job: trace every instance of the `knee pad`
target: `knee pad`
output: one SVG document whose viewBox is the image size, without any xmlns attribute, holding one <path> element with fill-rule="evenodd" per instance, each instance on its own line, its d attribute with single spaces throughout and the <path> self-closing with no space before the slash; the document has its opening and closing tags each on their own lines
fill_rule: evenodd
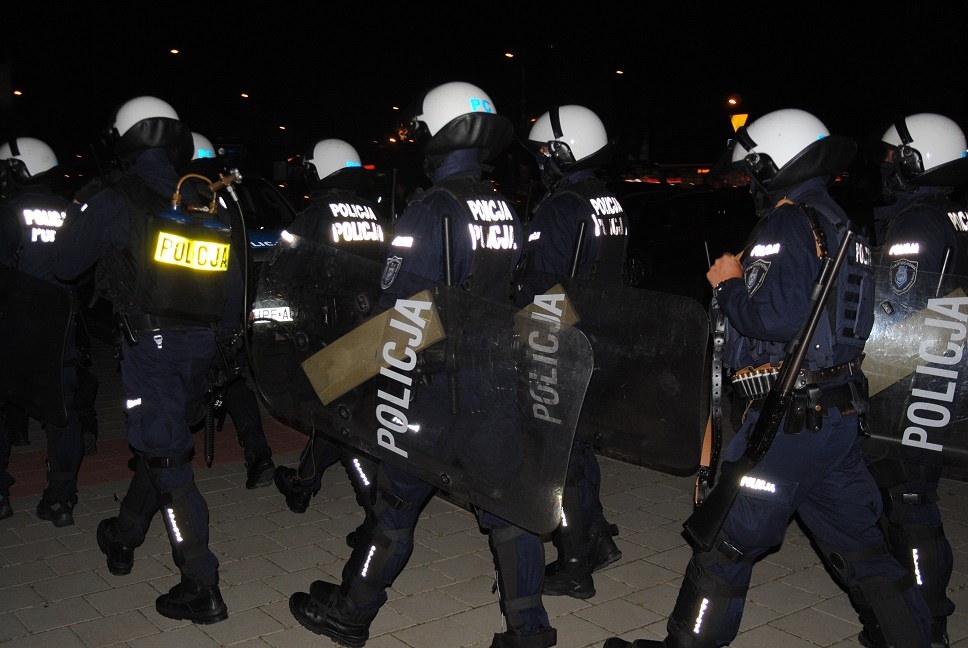
<svg viewBox="0 0 968 648">
<path fill-rule="evenodd" d="M 495 565 L 501 610 L 505 618 L 508 629 L 519 635 L 533 634 L 551 626 L 541 598 L 544 568 L 543 546 L 539 537 L 516 526 L 502 526 L 489 529 L 488 539 Z"/>
<path fill-rule="evenodd" d="M 709 566 L 733 561 L 727 556 L 719 555 L 714 551 L 695 555 L 689 563 L 672 613 L 667 623 L 667 630 L 677 646 L 683 648 L 712 648 L 728 644 L 738 632 L 749 582 L 742 585 L 731 585 L 711 570 Z"/>
</svg>

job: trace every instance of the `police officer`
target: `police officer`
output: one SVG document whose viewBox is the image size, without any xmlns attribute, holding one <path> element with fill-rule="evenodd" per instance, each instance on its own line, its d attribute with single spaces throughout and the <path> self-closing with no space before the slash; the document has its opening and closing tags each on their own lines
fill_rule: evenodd
<svg viewBox="0 0 968 648">
<path fill-rule="evenodd" d="M 397 222 L 382 281 L 382 307 L 408 297 L 425 287 L 425 282 L 450 283 L 507 307 L 511 274 L 521 252 L 521 227 L 511 206 L 483 177 L 483 165 L 507 146 L 514 134 L 510 122 L 497 114 L 491 98 L 479 88 L 466 82 L 450 82 L 433 88 L 422 97 L 414 113 L 415 140 L 423 143 L 425 169 L 432 178 L 432 187 L 413 198 Z M 413 549 L 413 533 L 420 510 L 434 492 L 433 486 L 384 461 L 377 479 L 379 492 L 373 515 L 356 532 L 352 556 L 344 567 L 342 584 L 314 581 L 309 593 L 297 592 L 290 597 L 290 609 L 302 626 L 350 646 L 365 646 L 371 623 L 387 599 L 387 591 L 404 567 Z M 492 647 L 540 647 L 555 645 L 557 637 L 541 600 L 544 558 L 541 538 L 485 511 L 477 511 L 481 526 L 489 531 L 489 541 L 496 564 L 501 603 L 507 630 L 494 635 Z M 494 212 L 508 215 L 498 225 L 513 230 L 513 246 L 477 238 L 470 206 L 484 201 L 495 206 Z M 448 418 L 452 394 L 450 381 L 438 374 L 415 397 L 433 403 L 434 425 Z M 465 407 L 501 407 L 490 394 L 477 394 L 470 380 L 459 381 L 457 400 Z M 443 235 L 447 214 L 453 219 L 451 268 L 444 268 L 445 250 Z M 421 436 L 434 434 L 429 425 L 421 427 Z"/>
<path fill-rule="evenodd" d="M 940 273 L 968 276 L 968 255 L 965 230 L 956 228 L 954 222 L 965 223 L 955 215 L 965 211 L 949 197 L 952 192 L 968 183 L 968 163 L 965 134 L 951 118 L 935 113 L 920 113 L 901 117 L 885 131 L 881 139 L 883 154 L 880 159 L 885 203 L 874 208 L 874 219 L 879 249 L 874 256 L 878 265 L 888 267 L 891 274 L 890 287 L 899 294 L 907 293 L 920 281 L 935 281 Z M 941 463 L 931 464 L 904 460 L 896 448 L 881 453 L 870 439 L 865 445 L 871 470 L 883 496 L 889 545 L 894 556 L 913 573 L 917 568 L 919 589 L 927 601 L 932 617 L 932 648 L 948 647 L 947 619 L 954 611 L 955 605 L 946 594 L 953 567 L 952 547 L 945 535 L 938 503 L 938 485 L 941 475 Z M 865 629 L 859 640 L 866 646 L 886 646 Z M 872 421 L 873 426 L 893 423 Z"/>
<path fill-rule="evenodd" d="M 76 206 L 53 191 L 54 169 L 58 163 L 55 153 L 44 141 L 28 137 L 19 137 L 0 145 L 0 167 L 3 198 L 0 202 L 0 263 L 68 290 L 54 275 L 54 247 L 65 217 Z M 37 507 L 37 516 L 59 527 L 74 525 L 73 510 L 77 500 L 77 479 L 84 452 L 84 443 L 76 406 L 78 384 L 76 360 L 78 348 L 73 344 L 75 321 L 73 317 L 69 325 L 61 378 L 68 422 L 62 427 L 44 420 L 47 439 L 47 486 Z M 0 423 L 0 519 L 13 515 L 8 490 L 15 481 L 7 470 L 11 445 L 5 424 Z M 16 404 L 6 403 L 5 414 L 10 415 Z"/>
<path fill-rule="evenodd" d="M 265 434 L 258 398 L 246 379 L 245 328 L 252 298 L 249 294 L 251 258 L 241 207 L 233 200 L 223 201 L 220 196 L 217 208 L 227 214 L 232 228 L 231 258 L 226 300 L 218 326 L 218 349 L 209 376 L 212 389 L 207 406 L 213 410 L 207 413 L 223 422 L 222 412 L 229 414 L 236 429 L 238 441 L 243 449 L 246 471 L 246 489 L 254 489 L 268 486 L 271 482 L 275 465 L 272 459 L 272 451 Z M 202 134 L 193 132 L 194 153 L 185 173 L 201 175 L 212 183 L 218 181 L 225 169 L 210 140 Z M 211 200 L 209 187 L 197 186 L 198 190 Z M 227 191 L 232 195 L 235 190 L 231 185 Z M 193 177 L 194 182 L 205 182 Z"/>
<path fill-rule="evenodd" d="M 310 200 L 305 208 L 287 228 L 288 234 L 316 241 L 354 254 L 377 263 L 383 263 L 390 225 L 376 204 L 360 195 L 366 175 L 359 153 L 350 143 L 335 137 L 316 141 L 306 160 L 306 172 L 310 185 Z M 330 440 L 332 436 L 314 426 L 297 468 L 278 466 L 275 471 L 275 484 L 293 513 L 305 513 L 310 501 L 319 491 L 322 475 L 326 468 L 342 458 L 345 464 L 356 458 L 359 468 L 347 471 L 362 506 L 368 505 L 368 497 L 364 494 L 376 471 L 373 459 L 356 453 L 346 453 L 346 449 Z M 340 287 L 340 294 L 332 296 L 324 307 L 330 310 L 326 331 L 313 331 L 326 338 L 324 342 L 329 343 L 356 326 L 373 313 L 375 295 L 368 295 L 362 286 L 359 294 L 344 281 Z M 359 389 L 337 400 L 329 406 L 357 411 L 360 407 Z"/>
<path fill-rule="evenodd" d="M 112 574 L 124 575 L 133 569 L 135 549 L 143 543 L 149 524 L 160 508 L 182 581 L 156 599 L 156 610 L 164 617 L 208 624 L 222 621 L 229 615 L 218 586 L 218 560 L 209 547 L 209 510 L 196 485 L 192 465 L 194 446 L 188 416 L 209 391 L 208 374 L 216 350 L 215 327 L 224 303 L 231 237 L 230 228 L 196 218 L 184 207 L 196 199 L 190 183 L 181 184 L 179 171 L 192 159 L 192 133 L 168 103 L 154 96 L 140 96 L 123 103 L 116 112 L 113 124 L 114 152 L 121 166 L 102 181 L 104 187 L 89 197 L 77 215 L 68 219 L 58 239 L 57 276 L 75 278 L 97 262 L 97 290 L 110 301 L 123 326 L 121 372 L 126 401 L 128 443 L 138 454 L 133 477 L 117 516 L 101 520 L 96 537 Z M 205 257 L 179 255 L 185 250 L 205 251 Z M 182 207 L 170 205 L 180 199 Z"/>
<path fill-rule="evenodd" d="M 867 406 L 866 383 L 859 361 L 873 324 L 872 268 L 867 238 L 858 234 L 833 285 L 827 306 L 809 346 L 794 399 L 805 397 L 804 408 L 789 409 L 770 447 L 744 478 L 742 486 L 711 549 L 698 547 L 688 565 L 663 641 L 608 639 L 605 647 L 703 648 L 728 645 L 738 633 L 754 561 L 782 541 L 790 519 L 796 513 L 807 526 L 832 574 L 867 616 L 877 620 L 884 645 L 928 647 L 930 616 L 910 576 L 888 550 L 878 524 L 882 503 L 863 458 L 862 418 Z M 850 139 L 831 135 L 819 118 L 799 109 L 783 109 L 766 114 L 738 131 L 732 161 L 743 165 L 750 177 L 754 203 L 762 217 L 740 259 L 728 253 L 718 258 L 706 275 L 727 320 L 724 362 L 739 377 L 748 366 L 768 373 L 785 359 L 786 345 L 805 322 L 823 257 L 834 254 L 850 221 L 828 193 L 828 182 L 851 162 L 857 147 Z M 755 425 L 766 395 L 750 390 L 750 409 L 723 457 L 734 462 L 745 453 L 748 434 Z"/>
<path fill-rule="evenodd" d="M 575 276 L 583 279 L 618 285 L 623 285 L 628 235 L 628 220 L 617 199 L 598 175 L 601 166 L 609 161 L 615 147 L 608 139 L 603 123 L 593 111 L 581 105 L 565 105 L 553 108 L 539 117 L 532 127 L 525 146 L 534 153 L 547 191 L 536 206 L 528 230 L 527 267 L 537 272 L 523 278 L 522 301 L 529 302 L 535 294 L 545 292 L 560 277 Z M 601 471 L 589 443 L 575 439 L 572 447 L 562 504 L 563 522 L 551 536 L 559 557 L 546 568 L 543 593 L 585 599 L 596 595 L 592 573 L 619 560 L 622 554 L 612 539 L 618 528 L 606 521 L 600 499 Z M 594 377 L 585 399 L 594 398 L 596 387 Z"/>
</svg>

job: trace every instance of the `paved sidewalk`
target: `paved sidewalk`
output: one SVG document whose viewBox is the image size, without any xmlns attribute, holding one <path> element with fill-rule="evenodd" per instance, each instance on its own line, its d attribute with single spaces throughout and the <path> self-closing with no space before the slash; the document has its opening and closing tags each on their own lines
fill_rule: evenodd
<svg viewBox="0 0 968 648">
<path fill-rule="evenodd" d="M 129 576 L 112 577 L 96 544 L 95 529 L 102 518 L 115 515 L 127 482 L 123 418 L 107 414 L 116 411 L 119 386 L 107 359 L 95 361 L 103 384 L 99 399 L 102 427 L 98 454 L 86 459 L 82 473 L 91 471 L 100 457 L 113 467 L 82 483 L 74 526 L 58 529 L 35 518 L 37 497 L 19 481 L 12 490 L 15 517 L 0 522 L 0 644 L 18 648 L 226 646 L 303 648 L 333 645 L 299 626 L 288 610 L 288 596 L 318 578 L 336 580 L 350 552 L 343 538 L 363 520 L 343 470 L 337 465 L 324 475 L 324 487 L 305 514 L 292 514 L 274 487 L 245 490 L 245 475 L 240 453 L 233 461 L 234 432 L 226 422 L 212 469 L 196 457 L 196 476 L 211 509 L 212 546 L 221 561 L 221 587 L 231 615 L 227 621 L 207 627 L 168 620 L 155 613 L 154 599 L 179 581 L 162 522 L 157 518 Z M 661 639 L 690 553 L 680 528 L 692 508 L 693 477 L 673 477 L 603 457 L 603 498 L 608 518 L 619 525 L 623 559 L 595 575 L 597 595 L 585 602 L 566 597 L 545 597 L 557 631 L 559 648 L 599 648 L 608 636 Z M 372 625 L 368 648 L 428 648 L 487 647 L 501 624 L 490 551 L 472 513 L 443 497 L 434 498 L 422 515 L 411 561 L 390 592 L 389 601 Z M 751 648 L 856 647 L 860 627 L 845 595 L 833 582 L 795 521 L 782 546 L 755 566 L 741 633 L 732 646 Z M 947 532 L 955 549 L 955 572 L 950 590 L 958 608 L 949 625 L 953 646 L 968 647 L 968 483 L 945 479 L 940 492 Z M 268 417 L 265 422 L 277 463 L 295 465 L 303 436 Z M 13 465 L 43 451 L 43 435 L 36 426 L 31 431 L 32 446 L 15 449 Z M 546 555 L 555 555 L 549 542 Z"/>
</svg>

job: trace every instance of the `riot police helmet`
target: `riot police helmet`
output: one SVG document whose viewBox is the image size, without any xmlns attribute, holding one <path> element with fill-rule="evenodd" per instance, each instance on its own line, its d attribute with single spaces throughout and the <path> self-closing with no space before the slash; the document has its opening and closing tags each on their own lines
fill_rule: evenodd
<svg viewBox="0 0 968 648">
<path fill-rule="evenodd" d="M 315 181 L 320 181 L 328 178 L 334 174 L 354 169 L 362 169 L 361 157 L 354 147 L 344 140 L 333 138 L 327 138 L 316 142 L 310 154 L 306 159 L 307 167 L 315 177 Z"/>
<path fill-rule="evenodd" d="M 174 108 L 164 100 L 151 96 L 140 96 L 127 101 L 118 108 L 108 137 L 114 144 L 114 151 L 123 164 L 131 164 L 143 150 L 151 148 L 166 148 L 169 158 L 176 167 L 182 167 L 192 159 L 194 148 L 191 130 L 180 119 Z"/>
<path fill-rule="evenodd" d="M 773 196 L 811 178 L 820 177 L 832 178 L 843 171 L 849 166 L 857 151 L 857 144 L 850 138 L 831 134 L 822 121 L 810 113 L 799 109 L 781 109 L 766 114 L 738 130 L 733 144 L 732 163 L 745 169 L 752 181 L 758 184 Z"/>
<path fill-rule="evenodd" d="M 463 149 L 482 149 L 484 161 L 491 159 L 504 150 L 513 138 L 513 126 L 510 120 L 499 114 L 490 96 L 477 86 L 468 82 L 454 81 L 434 87 L 422 95 L 415 103 L 411 123 L 414 140 L 423 146 L 424 154 L 434 162 L 452 151 Z"/>
<path fill-rule="evenodd" d="M 616 145 L 609 141 L 604 125 L 598 115 L 586 107 L 579 105 L 564 105 L 554 107 L 537 118 L 532 127 L 524 146 L 538 157 L 540 166 L 548 160 L 561 172 L 576 171 L 599 166 L 609 161 Z"/>
<path fill-rule="evenodd" d="M 193 153 L 192 160 L 207 159 L 213 159 L 217 157 L 215 148 L 211 141 L 205 135 L 192 131 L 193 145 Z"/>
<path fill-rule="evenodd" d="M 968 181 L 968 148 L 965 134 L 955 121 L 943 115 L 934 113 L 920 113 L 898 117 L 881 137 L 883 148 L 881 164 L 891 169 L 886 179 L 888 189 L 912 190 L 918 186 L 959 186 Z"/>
<path fill-rule="evenodd" d="M 29 184 L 43 174 L 54 168 L 58 163 L 57 157 L 51 147 L 39 139 L 28 137 L 18 137 L 0 145 L 0 161 L 5 176 L 9 174 L 11 181 L 20 184 Z"/>
</svg>

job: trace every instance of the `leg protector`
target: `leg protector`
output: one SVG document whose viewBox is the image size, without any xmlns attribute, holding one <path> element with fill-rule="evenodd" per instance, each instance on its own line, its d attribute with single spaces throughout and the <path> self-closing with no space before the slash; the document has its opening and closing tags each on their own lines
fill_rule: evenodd
<svg viewBox="0 0 968 648">
<path fill-rule="evenodd" d="M 748 588 L 748 581 L 742 585 L 732 585 L 711 570 L 710 566 L 736 563 L 735 556 L 727 556 L 716 549 L 695 555 L 688 564 L 673 611 L 667 623 L 668 637 L 665 644 L 678 648 L 713 648 L 717 646 L 728 645 L 738 632 Z M 715 546 L 723 547 L 721 542 Z"/>
<path fill-rule="evenodd" d="M 509 634 L 525 636 L 536 635 L 552 628 L 541 598 L 544 567 L 543 545 L 539 537 L 516 526 L 507 526 L 506 522 L 500 521 L 506 526 L 495 526 L 499 518 L 481 514 L 482 526 L 490 529 L 488 539 L 496 570 L 496 577 L 500 600 L 500 606 Z"/>
<path fill-rule="evenodd" d="M 368 516 L 373 515 L 373 508 L 377 493 L 377 482 L 379 474 L 379 463 L 365 455 L 343 451 L 340 455 L 340 460 L 348 476 L 355 493 L 357 502 L 365 511 Z"/>
<path fill-rule="evenodd" d="M 595 515 L 593 503 L 597 500 L 597 493 L 593 492 L 593 483 L 587 478 L 586 469 L 589 456 L 594 462 L 594 456 L 589 449 L 582 448 L 577 446 L 573 447 L 567 473 L 562 501 L 562 522 L 552 535 L 552 541 L 558 551 L 558 562 L 585 562 L 590 546 L 590 532 Z"/>
<path fill-rule="evenodd" d="M 945 535 L 940 513 L 937 506 L 938 495 L 936 489 L 923 493 L 904 493 L 903 485 L 900 489 L 892 489 L 889 495 L 891 503 L 888 515 L 887 533 L 890 550 L 897 560 L 914 575 L 917 586 L 927 602 L 930 612 L 935 619 L 947 617 L 954 612 L 954 605 L 946 595 L 953 568 L 953 558 L 951 546 Z"/>
<path fill-rule="evenodd" d="M 433 492 L 433 487 L 404 473 L 391 477 L 386 469 L 380 469 L 377 476 L 377 487 L 372 490 L 371 507 L 363 523 L 355 532 L 353 551 L 342 572 L 342 594 L 351 600 L 357 608 L 364 611 L 379 608 L 386 600 L 386 590 L 405 567 L 413 551 L 413 534 L 419 512 L 423 505 Z"/>
<path fill-rule="evenodd" d="M 218 584 L 218 561 L 209 549 L 209 513 L 207 504 L 197 488 L 191 465 L 192 452 L 178 457 L 146 457 L 152 483 L 157 493 L 158 502 L 171 544 L 173 560 L 181 571 L 183 580 L 193 580 L 204 586 Z"/>
<path fill-rule="evenodd" d="M 927 645 L 930 622 L 925 603 L 915 588 L 912 573 L 906 573 L 896 581 L 882 576 L 874 576 L 858 579 L 855 575 L 854 565 L 888 555 L 886 544 L 864 550 L 853 552 L 842 551 L 815 539 L 824 561 L 840 584 L 847 589 L 864 625 L 864 633 L 873 645 L 897 647 Z"/>
</svg>

